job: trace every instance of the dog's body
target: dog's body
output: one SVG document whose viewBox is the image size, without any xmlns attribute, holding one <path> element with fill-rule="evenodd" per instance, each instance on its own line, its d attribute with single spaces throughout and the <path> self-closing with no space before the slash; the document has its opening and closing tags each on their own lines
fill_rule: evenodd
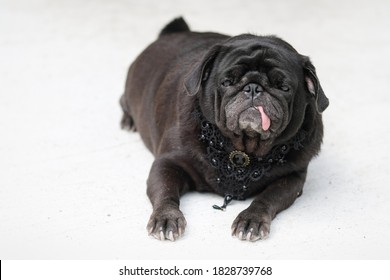
<svg viewBox="0 0 390 280">
<path fill-rule="evenodd" d="M 138 130 L 143 140 L 155 157 L 147 183 L 147 193 L 153 205 L 153 212 L 147 227 L 150 234 L 157 238 L 175 240 L 184 233 L 186 221 L 179 207 L 180 196 L 189 190 L 216 192 L 225 197 L 225 206 L 232 199 L 242 199 L 256 195 L 250 207 L 239 214 L 232 227 L 233 235 L 240 239 L 253 241 L 268 236 L 271 221 L 277 213 L 289 207 L 302 192 L 309 161 L 319 152 L 323 131 L 321 113 L 328 105 L 328 101 L 321 88 L 313 67 L 308 58 L 300 55 L 288 44 L 275 37 L 263 37 L 248 35 L 233 37 L 212 33 L 191 33 L 183 19 L 176 19 L 164 28 L 157 41 L 150 45 L 136 60 L 129 69 L 125 93 L 120 100 L 124 113 L 122 127 Z"/>
</svg>

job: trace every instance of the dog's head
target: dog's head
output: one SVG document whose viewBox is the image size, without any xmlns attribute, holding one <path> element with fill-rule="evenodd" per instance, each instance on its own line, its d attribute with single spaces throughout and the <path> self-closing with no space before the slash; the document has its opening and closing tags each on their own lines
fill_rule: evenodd
<svg viewBox="0 0 390 280">
<path fill-rule="evenodd" d="M 294 136 L 303 123 L 307 106 L 311 105 L 316 113 L 322 113 L 328 107 L 329 102 L 322 89 L 313 66 L 308 57 L 300 55 L 292 46 L 279 38 L 270 36 L 264 37 L 249 35 L 240 35 L 229 39 L 221 44 L 215 45 L 193 68 L 184 81 L 185 89 L 189 95 L 198 95 L 202 112 L 209 121 L 217 125 L 221 132 L 227 137 L 231 139 L 236 148 L 260 155 L 267 153 L 279 137 L 283 134 L 283 138 Z"/>
</svg>

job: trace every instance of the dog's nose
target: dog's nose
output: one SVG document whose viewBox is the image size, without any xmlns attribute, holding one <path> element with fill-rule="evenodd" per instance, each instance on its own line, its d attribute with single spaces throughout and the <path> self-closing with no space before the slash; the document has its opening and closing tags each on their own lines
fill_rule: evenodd
<svg viewBox="0 0 390 280">
<path fill-rule="evenodd" d="M 253 98 L 254 98 L 259 95 L 263 92 L 263 87 L 261 85 L 254 83 L 249 83 L 251 84 L 247 84 L 243 89 L 244 92 L 248 97 Z"/>
</svg>

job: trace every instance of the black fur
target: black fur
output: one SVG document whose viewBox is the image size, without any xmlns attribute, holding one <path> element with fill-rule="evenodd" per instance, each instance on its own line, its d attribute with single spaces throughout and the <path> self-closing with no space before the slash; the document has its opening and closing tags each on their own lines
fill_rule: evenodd
<svg viewBox="0 0 390 280">
<path fill-rule="evenodd" d="M 159 36 L 175 33 L 182 32 L 186 32 L 190 31 L 190 29 L 189 27 L 182 17 L 178 17 L 180 18 L 175 19 L 163 28 Z"/>
<path fill-rule="evenodd" d="M 221 133 L 230 140 L 235 149 L 257 157 L 265 156 L 277 145 L 293 139 L 302 129 L 307 133 L 302 149 L 290 151 L 286 156 L 287 163 L 274 167 L 264 179 L 251 183 L 249 195 L 256 196 L 249 208 L 240 213 L 232 226 L 232 234 L 242 240 L 254 241 L 269 236 L 271 220 L 281 211 L 289 207 L 302 192 L 309 162 L 319 152 L 323 134 L 322 118 L 320 113 L 325 110 L 329 103 L 321 87 L 313 65 L 307 57 L 299 54 L 291 45 L 274 36 L 256 36 L 247 34 L 234 37 L 213 33 L 192 33 L 183 19 L 179 17 L 163 29 L 159 38 L 146 49 L 132 64 L 128 74 L 125 93 L 121 99 L 124 115 L 121 126 L 138 130 L 145 144 L 156 157 L 147 180 L 147 193 L 153 205 L 153 212 L 147 226 L 149 234 L 159 239 L 175 240 L 184 233 L 186 221 L 179 207 L 181 195 L 190 190 L 215 192 L 225 196 L 223 186 L 218 186 L 217 173 L 206 157 L 206 148 L 199 139 L 201 128 L 199 119 L 193 116 L 197 107 L 205 119 L 218 128 Z"/>
</svg>

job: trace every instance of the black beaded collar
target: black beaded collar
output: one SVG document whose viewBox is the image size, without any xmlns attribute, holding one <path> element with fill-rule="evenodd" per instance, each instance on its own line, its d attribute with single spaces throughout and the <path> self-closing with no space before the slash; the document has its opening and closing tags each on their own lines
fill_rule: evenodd
<svg viewBox="0 0 390 280">
<path fill-rule="evenodd" d="M 225 194 L 223 206 L 213 205 L 214 209 L 225 210 L 226 206 L 234 199 L 239 200 L 244 200 L 247 196 L 248 190 L 250 183 L 258 181 L 269 174 L 270 170 L 276 165 L 280 166 L 287 163 L 286 156 L 291 149 L 298 150 L 303 147 L 302 143 L 306 136 L 306 132 L 301 129 L 296 136 L 284 144 L 277 145 L 266 155 L 262 157 L 258 157 L 241 151 L 235 150 L 230 140 L 222 135 L 218 128 L 205 119 L 198 108 L 195 113 L 200 122 L 200 131 L 199 140 L 206 146 L 206 157 L 214 169 L 216 169 L 216 176 L 215 180 L 219 189 Z"/>
</svg>

